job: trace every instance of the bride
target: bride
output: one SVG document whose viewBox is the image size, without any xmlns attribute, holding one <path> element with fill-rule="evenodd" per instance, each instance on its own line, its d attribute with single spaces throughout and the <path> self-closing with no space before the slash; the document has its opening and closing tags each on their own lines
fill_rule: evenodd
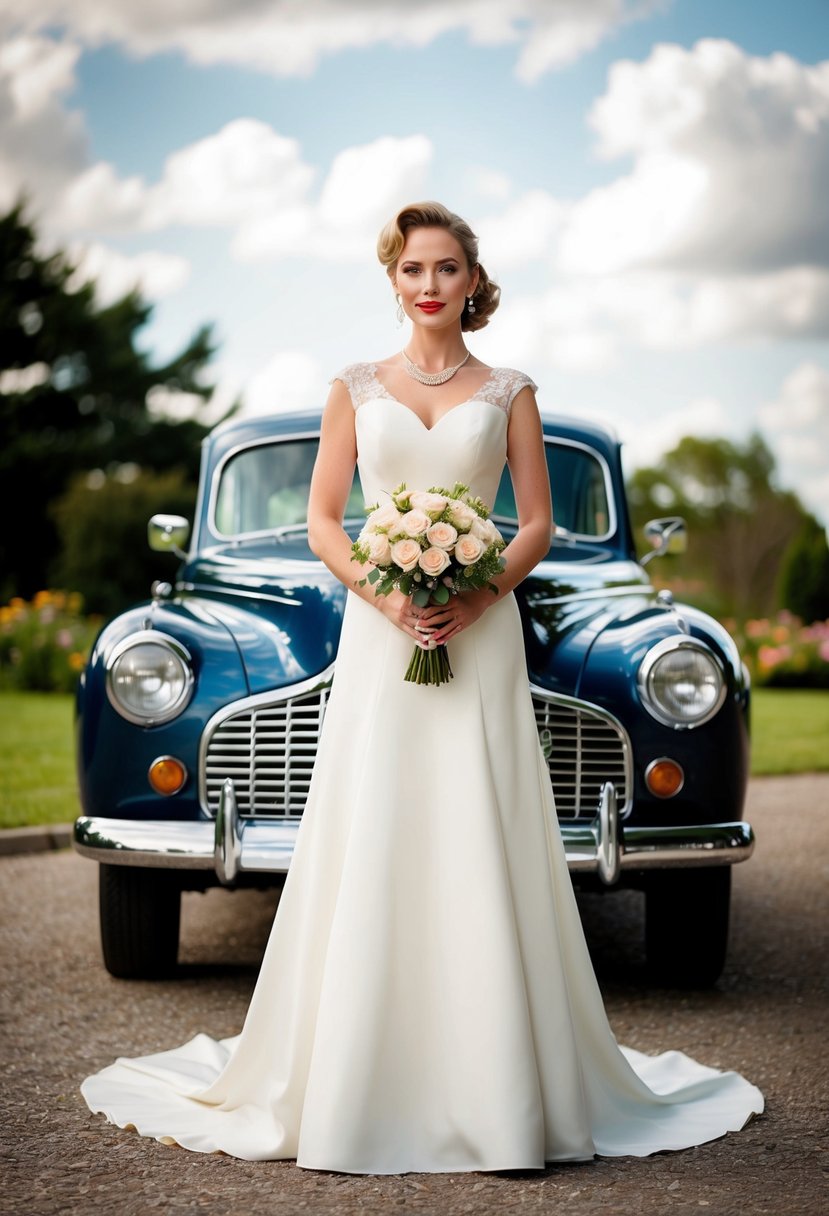
<svg viewBox="0 0 829 1216">
<path fill-rule="evenodd" d="M 541 1168 L 547 1162 L 650 1153 L 696 1145 L 740 1128 L 764 1107 L 760 1092 L 735 1072 L 717 1072 L 674 1050 L 652 1058 L 616 1045 L 588 956 L 558 829 L 552 792 L 534 721 L 514 588 L 548 552 L 552 526 L 550 489 L 533 382 L 519 371 L 487 367 L 467 350 L 463 335 L 488 323 L 500 296 L 479 262 L 476 237 L 466 223 L 437 203 L 403 208 L 379 235 L 378 252 L 412 333 L 402 351 L 379 362 L 352 364 L 334 379 L 325 411 L 307 513 L 310 549 L 349 588 L 334 678 L 314 773 L 290 869 L 242 1032 L 219 1042 L 202 1033 L 182 1046 L 140 1058 L 122 1058 L 82 1083 L 89 1108 L 140 1134 L 200 1152 L 221 1151 L 242 1159 L 296 1158 L 298 1166 L 356 1174 Z M 382 504 L 402 481 L 412 490 L 463 483 L 490 505 L 507 461 L 520 519 L 496 588 L 452 595 L 444 606 L 419 607 L 401 591 L 375 596 L 367 564 L 356 564 L 342 521 L 356 462 L 367 501 Z M 437 687 L 403 681 L 413 645 L 448 647 L 454 678 Z"/>
</svg>

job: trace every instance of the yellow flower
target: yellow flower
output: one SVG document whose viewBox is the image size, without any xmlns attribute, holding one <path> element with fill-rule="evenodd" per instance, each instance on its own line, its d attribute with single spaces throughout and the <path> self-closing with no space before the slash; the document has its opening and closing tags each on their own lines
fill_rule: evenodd
<svg viewBox="0 0 829 1216">
<path fill-rule="evenodd" d="M 72 670 L 76 672 L 82 671 L 86 662 L 84 654 L 76 651 L 71 653 L 68 658 L 69 665 Z"/>
<path fill-rule="evenodd" d="M 37 609 L 49 605 L 52 601 L 52 593 L 48 590 L 42 590 L 37 592 L 34 598 L 33 603 L 34 608 Z"/>
</svg>

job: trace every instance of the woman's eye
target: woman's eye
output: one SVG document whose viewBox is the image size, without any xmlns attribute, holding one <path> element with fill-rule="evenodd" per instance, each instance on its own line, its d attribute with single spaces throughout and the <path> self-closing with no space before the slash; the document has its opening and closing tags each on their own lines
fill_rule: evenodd
<svg viewBox="0 0 829 1216">
<path fill-rule="evenodd" d="M 454 274 L 456 271 L 456 267 L 452 265 L 448 265 L 440 268 L 450 274 Z"/>
<path fill-rule="evenodd" d="M 403 273 L 406 274 L 412 274 L 419 273 L 419 268 L 410 266 L 409 267 L 405 267 Z"/>
</svg>

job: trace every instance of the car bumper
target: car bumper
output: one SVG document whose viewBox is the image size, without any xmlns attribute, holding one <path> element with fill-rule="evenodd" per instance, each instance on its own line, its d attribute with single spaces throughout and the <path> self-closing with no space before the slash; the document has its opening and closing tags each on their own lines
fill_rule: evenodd
<svg viewBox="0 0 829 1216">
<path fill-rule="evenodd" d="M 75 822 L 74 843 L 78 853 L 103 863 L 163 868 L 214 870 L 221 883 L 231 885 L 241 873 L 286 873 L 289 867 L 301 819 L 242 819 L 238 813 L 232 781 L 224 783 L 215 821 L 141 821 L 82 816 Z M 568 866 L 573 873 L 595 873 L 607 886 L 617 882 L 623 871 L 734 864 L 749 858 L 755 845 L 752 827 L 743 821 L 715 824 L 664 827 L 624 828 L 619 818 L 613 786 L 605 785 L 597 813 L 591 822 L 559 823 Z"/>
</svg>

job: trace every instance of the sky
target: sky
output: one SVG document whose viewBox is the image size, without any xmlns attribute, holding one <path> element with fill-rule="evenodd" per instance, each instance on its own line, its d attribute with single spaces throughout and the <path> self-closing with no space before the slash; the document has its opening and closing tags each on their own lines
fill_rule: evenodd
<svg viewBox="0 0 829 1216">
<path fill-rule="evenodd" d="M 405 343 L 389 283 L 373 252 L 379 228 L 405 203 L 435 197 L 468 219 L 480 236 L 481 262 L 502 288 L 502 304 L 486 329 L 466 337 L 474 354 L 488 363 L 518 367 L 538 382 L 541 408 L 611 423 L 624 442 L 627 467 L 650 463 L 687 433 L 743 441 L 758 430 L 776 454 L 777 480 L 829 525 L 829 0 L 286 0 L 0 0 L 0 208 L 26 193 L 45 248 L 67 248 L 78 266 L 76 281 L 93 278 L 102 304 L 137 285 L 155 309 L 140 341 L 160 363 L 209 321 L 219 346 L 210 370 L 217 414 L 239 395 L 248 413 L 324 404 L 330 378 L 349 361 L 386 359 Z M 194 403 L 159 389 L 151 408 L 184 416 Z"/>
</svg>

